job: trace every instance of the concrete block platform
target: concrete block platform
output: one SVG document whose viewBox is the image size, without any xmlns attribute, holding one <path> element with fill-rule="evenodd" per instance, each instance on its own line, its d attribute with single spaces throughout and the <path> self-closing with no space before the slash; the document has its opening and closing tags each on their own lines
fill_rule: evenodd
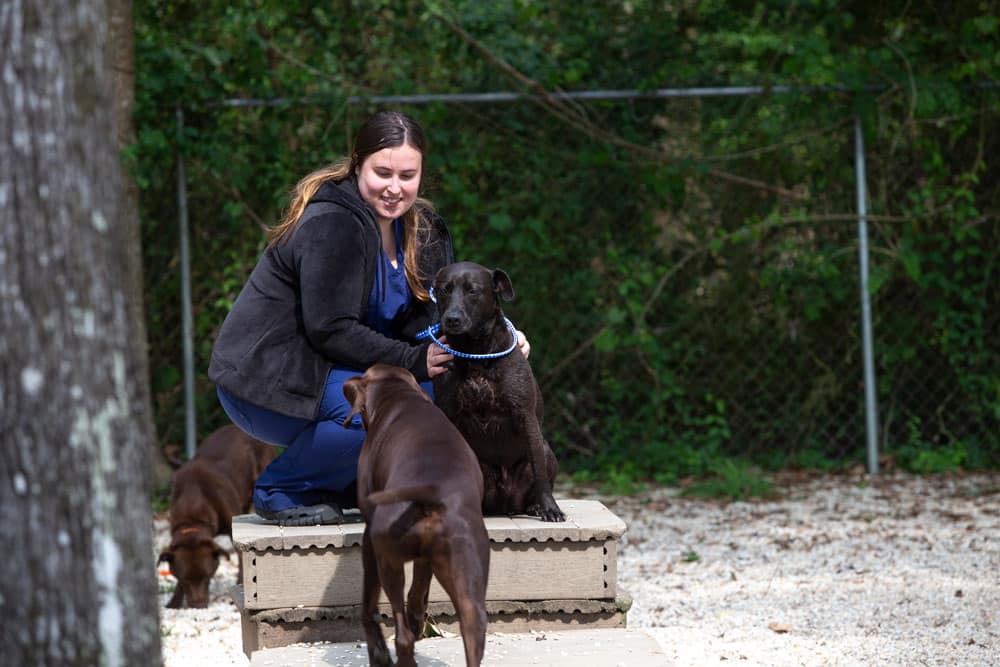
<svg viewBox="0 0 1000 667">
<path fill-rule="evenodd" d="M 484 519 L 490 543 L 491 559 L 486 594 L 489 633 L 517 654 L 518 633 L 544 644 L 541 633 L 555 644 L 562 632 L 609 631 L 626 633 L 631 597 L 617 586 L 617 544 L 627 526 L 599 501 L 565 499 L 557 501 L 567 516 L 566 522 L 552 523 L 525 516 L 491 516 Z M 254 514 L 233 518 L 233 542 L 244 570 L 241 585 L 233 589 L 233 597 L 240 609 L 244 651 L 257 663 L 256 654 L 306 642 L 328 642 L 320 646 L 355 646 L 363 637 L 359 618 L 363 576 L 360 546 L 365 525 L 359 521 L 332 526 L 281 527 L 267 523 Z M 460 630 L 451 602 L 435 578 L 430 586 L 428 611 L 437 627 L 447 634 Z M 391 634 L 390 613 L 384 594 L 380 608 L 385 635 Z M 408 589 L 412 568 L 408 563 L 405 574 Z M 632 634 L 624 634 L 621 641 L 637 641 Z M 450 664 L 430 655 L 434 665 Z M 314 663 L 354 665 L 350 662 Z M 577 642 L 565 642 L 563 646 L 577 646 Z M 260 664 L 290 664 L 280 661 Z M 582 665 L 600 664 L 585 660 Z"/>
<path fill-rule="evenodd" d="M 335 607 L 303 607 L 257 610 L 247 610 L 243 604 L 243 587 L 237 586 L 230 592 L 241 613 L 244 652 L 249 656 L 258 650 L 308 642 L 363 642 L 360 604 Z M 620 587 L 618 598 L 610 600 L 589 599 L 530 601 L 487 601 L 488 628 L 491 633 L 537 633 L 582 629 L 626 629 L 627 613 L 633 600 Z M 444 633 L 460 633 L 459 621 L 450 602 L 431 602 L 428 606 L 428 613 L 433 624 Z M 379 605 L 384 636 L 391 636 L 394 630 L 390 605 Z"/>
<path fill-rule="evenodd" d="M 578 630 L 537 633 L 504 634 L 489 633 L 482 667 L 544 666 L 549 667 L 667 667 L 671 665 L 662 649 L 652 637 L 639 630 L 611 629 L 582 629 Z M 250 667 L 363 667 L 368 665 L 367 648 L 363 642 L 293 645 L 255 651 L 250 662 Z M 423 639 L 416 643 L 416 661 L 420 667 L 453 667 L 465 664 L 462 640 L 459 636 Z M 395 660 L 395 651 L 392 640 L 387 642 Z"/>
<path fill-rule="evenodd" d="M 492 546 L 487 600 L 615 599 L 617 595 L 616 546 L 627 526 L 598 501 L 560 500 L 559 504 L 568 517 L 566 522 L 548 523 L 533 517 L 486 517 L 485 522 Z M 361 598 L 363 575 L 360 547 L 364 524 L 350 523 L 337 526 L 282 527 L 268 524 L 254 514 L 233 517 L 232 536 L 243 567 L 243 606 L 248 610 L 296 607 L 335 607 L 359 603 Z M 428 598 L 433 602 L 449 600 L 435 579 Z"/>
</svg>

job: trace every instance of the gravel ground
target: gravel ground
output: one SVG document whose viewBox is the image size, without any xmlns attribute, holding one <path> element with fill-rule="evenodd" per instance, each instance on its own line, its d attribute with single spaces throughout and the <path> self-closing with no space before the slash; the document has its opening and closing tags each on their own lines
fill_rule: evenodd
<svg viewBox="0 0 1000 667">
<path fill-rule="evenodd" d="M 727 503 L 681 498 L 675 488 L 650 489 L 629 497 L 607 497 L 579 488 L 562 496 L 600 499 L 629 525 L 619 549 L 618 582 L 634 598 L 628 625 L 652 633 L 678 667 L 709 665 L 928 665 L 955 666 L 1000 665 L 1000 474 L 922 478 L 886 473 L 870 483 L 860 474 L 822 477 L 786 476 L 775 481 L 781 500 Z M 203 610 L 162 610 L 163 658 L 167 667 L 249 665 L 242 652 L 239 615 L 226 593 L 236 580 L 235 554 L 213 580 L 211 606 Z M 160 573 L 161 605 L 168 599 L 174 580 Z M 167 540 L 165 520 L 156 520 L 157 545 Z"/>
</svg>

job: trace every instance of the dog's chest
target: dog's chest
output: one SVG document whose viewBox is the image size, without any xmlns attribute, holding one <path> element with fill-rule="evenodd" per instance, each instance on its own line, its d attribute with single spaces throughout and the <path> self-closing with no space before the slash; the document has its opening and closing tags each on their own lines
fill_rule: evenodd
<svg viewBox="0 0 1000 667">
<path fill-rule="evenodd" d="M 513 404 L 513 397 L 506 391 L 496 372 L 491 369 L 472 368 L 462 375 L 455 385 L 448 411 L 453 422 L 471 443 L 480 437 L 487 437 L 492 439 L 515 430 L 519 421 L 512 416 L 519 413 Z"/>
</svg>

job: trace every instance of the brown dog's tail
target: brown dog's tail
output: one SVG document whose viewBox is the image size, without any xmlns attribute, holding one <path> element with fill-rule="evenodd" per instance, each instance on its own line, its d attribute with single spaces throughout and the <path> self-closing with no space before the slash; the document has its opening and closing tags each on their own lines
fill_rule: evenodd
<svg viewBox="0 0 1000 667">
<path fill-rule="evenodd" d="M 388 489 L 371 493 L 367 498 L 369 502 L 376 505 L 400 502 L 413 502 L 427 507 L 438 508 L 444 507 L 440 497 L 440 491 L 436 485 L 420 485 L 408 487 Z"/>
</svg>

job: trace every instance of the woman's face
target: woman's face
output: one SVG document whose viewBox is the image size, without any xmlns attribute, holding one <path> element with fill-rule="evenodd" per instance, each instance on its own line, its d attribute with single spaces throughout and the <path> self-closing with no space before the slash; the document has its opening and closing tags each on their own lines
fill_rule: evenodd
<svg viewBox="0 0 1000 667">
<path fill-rule="evenodd" d="M 359 190 L 362 197 L 375 211 L 379 222 L 384 224 L 400 216 L 412 207 L 417 197 L 421 178 L 422 154 L 411 146 L 405 144 L 400 146 L 383 149 L 368 156 L 357 170 Z"/>
</svg>

